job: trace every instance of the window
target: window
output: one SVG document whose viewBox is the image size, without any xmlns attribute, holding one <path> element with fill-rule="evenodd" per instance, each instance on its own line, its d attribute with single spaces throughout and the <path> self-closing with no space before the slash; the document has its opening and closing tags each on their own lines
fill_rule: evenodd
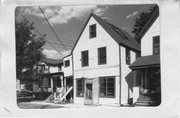
<svg viewBox="0 0 180 118">
<path fill-rule="evenodd" d="M 129 65 L 130 65 L 130 50 L 126 48 L 126 64 Z"/>
<path fill-rule="evenodd" d="M 84 95 L 84 79 L 82 77 L 81 79 L 77 79 L 77 85 L 76 83 L 77 87 L 76 86 L 77 89 L 77 97 L 83 97 Z"/>
<path fill-rule="evenodd" d="M 99 92 L 100 97 L 115 97 L 115 78 L 113 77 L 101 77 L 99 81 L 100 85 L 100 94 Z"/>
<path fill-rule="evenodd" d="M 153 55 L 159 55 L 160 53 L 160 36 L 157 36 L 153 37 Z"/>
<path fill-rule="evenodd" d="M 98 48 L 98 62 L 99 66 L 101 64 L 106 64 L 106 47 L 101 47 L 103 48 Z"/>
<path fill-rule="evenodd" d="M 89 61 L 88 58 L 89 58 L 88 54 L 88 50 L 84 51 L 82 51 L 81 54 L 81 63 L 82 67 L 87 66 L 89 65 Z"/>
<path fill-rule="evenodd" d="M 90 25 L 89 30 L 89 38 L 93 38 L 96 37 L 96 24 L 92 24 L 94 25 Z"/>
<path fill-rule="evenodd" d="M 61 66 L 58 66 L 58 71 L 61 71 L 62 70 Z"/>
<path fill-rule="evenodd" d="M 63 63 L 66 65 L 63 66 L 68 67 L 70 66 L 70 60 L 67 60 Z"/>
<path fill-rule="evenodd" d="M 140 57 L 142 55 L 138 52 L 136 52 L 136 59 Z"/>
</svg>

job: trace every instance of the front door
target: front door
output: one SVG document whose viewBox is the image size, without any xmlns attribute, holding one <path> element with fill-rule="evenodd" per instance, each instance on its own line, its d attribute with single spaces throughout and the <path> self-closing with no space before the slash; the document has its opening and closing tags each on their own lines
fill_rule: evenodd
<svg viewBox="0 0 180 118">
<path fill-rule="evenodd" d="M 85 99 L 84 103 L 88 105 L 92 105 L 93 103 L 93 90 L 92 92 L 93 88 L 92 90 L 93 86 L 92 88 L 92 83 L 86 83 L 85 86 Z"/>
</svg>

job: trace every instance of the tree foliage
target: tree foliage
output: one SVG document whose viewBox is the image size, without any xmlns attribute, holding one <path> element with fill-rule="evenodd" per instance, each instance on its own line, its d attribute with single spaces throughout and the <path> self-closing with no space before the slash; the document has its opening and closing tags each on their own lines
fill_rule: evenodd
<svg viewBox="0 0 180 118">
<path fill-rule="evenodd" d="M 135 35 L 135 37 L 139 34 L 143 27 L 154 12 L 154 11 L 159 8 L 157 7 L 159 6 L 155 5 L 151 7 L 148 12 L 141 12 L 139 16 L 134 19 L 135 24 L 134 25 L 132 33 L 136 34 Z M 136 41 L 141 42 L 139 40 Z"/>
<path fill-rule="evenodd" d="M 44 39 L 43 41 L 44 36 L 37 38 L 37 37 L 33 32 L 34 28 L 34 24 L 29 22 L 30 21 L 24 20 L 20 22 L 15 22 L 15 26 L 16 40 L 16 64 L 17 78 L 20 79 L 32 79 L 36 71 L 34 67 L 36 66 L 42 57 L 44 57 L 43 53 L 42 52 L 43 48 L 42 48 L 45 43 Z"/>
</svg>

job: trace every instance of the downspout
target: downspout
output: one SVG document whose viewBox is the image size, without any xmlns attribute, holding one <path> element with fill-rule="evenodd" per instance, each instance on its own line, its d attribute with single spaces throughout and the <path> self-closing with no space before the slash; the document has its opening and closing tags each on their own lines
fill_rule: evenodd
<svg viewBox="0 0 180 118">
<path fill-rule="evenodd" d="M 119 105 L 121 105 L 121 48 L 119 44 Z"/>
<path fill-rule="evenodd" d="M 75 94 L 74 90 L 75 92 L 74 83 L 74 66 L 73 55 L 73 51 L 71 55 L 72 55 L 72 73 L 73 85 L 73 102 L 74 104 L 74 99 L 76 94 Z"/>
</svg>

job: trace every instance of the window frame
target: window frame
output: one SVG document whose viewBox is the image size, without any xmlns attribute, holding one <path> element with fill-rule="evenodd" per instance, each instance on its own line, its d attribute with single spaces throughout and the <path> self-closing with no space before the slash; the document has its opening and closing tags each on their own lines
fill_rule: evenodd
<svg viewBox="0 0 180 118">
<path fill-rule="evenodd" d="M 97 35 L 97 29 L 96 24 L 93 24 L 89 26 L 89 39 L 95 38 Z M 93 31 L 93 26 L 95 29 Z"/>
<path fill-rule="evenodd" d="M 87 50 L 83 51 L 81 51 L 81 67 L 85 67 L 89 66 L 89 51 Z M 84 53 L 87 52 L 87 63 L 84 62 L 85 58 L 84 60 L 83 52 Z"/>
<path fill-rule="evenodd" d="M 70 65 L 70 60 L 65 60 L 64 63 L 64 67 L 69 67 Z M 69 63 L 66 63 L 67 62 Z"/>
<path fill-rule="evenodd" d="M 126 48 L 125 52 L 126 50 L 125 55 L 125 60 L 127 65 L 130 65 L 131 62 L 131 58 L 130 49 Z M 128 59 L 128 57 L 129 57 L 129 58 Z"/>
<path fill-rule="evenodd" d="M 84 97 L 85 85 L 85 83 L 84 78 L 79 78 L 77 79 L 76 80 L 76 97 Z M 80 84 L 82 84 L 80 90 L 81 88 L 81 90 L 83 94 L 82 96 L 78 95 L 79 90 L 78 92 L 79 89 L 78 86 L 79 88 L 78 84 L 78 80 L 79 81 L 83 82 Z"/>
<path fill-rule="evenodd" d="M 153 55 L 160 55 L 160 36 L 158 34 L 157 36 L 153 36 Z M 157 45 L 156 43 L 155 45 L 155 42 L 158 42 L 154 40 L 159 40 Z M 155 52 L 155 49 L 158 49 L 158 52 L 156 52 L 157 50 Z"/>
<path fill-rule="evenodd" d="M 102 65 L 107 64 L 107 48 L 105 47 L 101 47 L 99 48 L 98 49 L 98 65 Z M 101 62 L 104 57 L 104 54 L 103 57 L 102 56 L 101 58 L 102 54 L 100 54 L 101 49 L 102 50 L 105 49 L 105 61 L 103 60 L 105 62 Z"/>
<path fill-rule="evenodd" d="M 116 96 L 116 77 L 114 76 L 108 76 L 104 77 L 99 77 L 99 96 L 101 98 L 115 98 Z M 108 85 L 107 81 L 109 80 L 107 79 L 113 79 L 114 80 L 114 84 L 113 88 L 114 94 L 113 96 L 109 96 L 107 93 L 108 93 L 108 86 L 107 85 Z M 101 83 L 100 85 L 101 82 L 100 81 L 103 80 L 105 79 L 106 83 L 106 87 L 105 88 L 106 90 L 106 95 L 105 96 L 101 96 L 100 91 L 101 93 Z"/>
</svg>

